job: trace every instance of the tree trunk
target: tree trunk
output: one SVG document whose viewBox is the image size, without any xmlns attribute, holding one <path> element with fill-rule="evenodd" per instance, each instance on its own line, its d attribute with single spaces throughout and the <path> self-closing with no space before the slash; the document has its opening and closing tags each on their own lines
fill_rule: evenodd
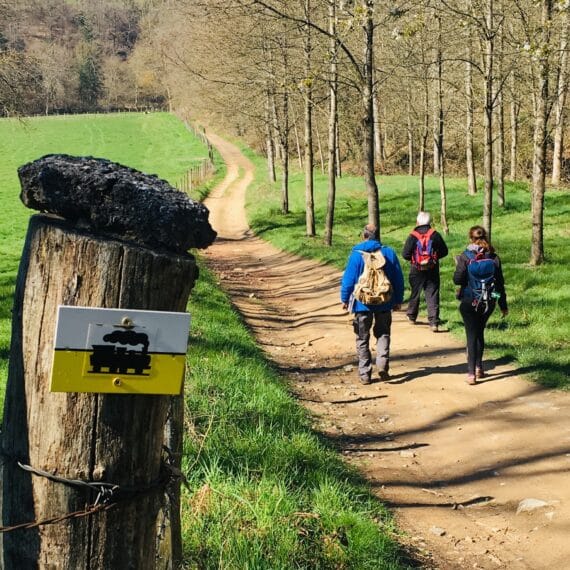
<svg viewBox="0 0 570 570">
<path fill-rule="evenodd" d="M 364 175 L 368 200 L 368 223 L 376 226 L 380 235 L 380 221 L 378 188 L 375 177 L 374 148 L 373 88 L 373 47 L 374 25 L 373 16 L 374 0 L 366 0 L 366 12 L 364 29 L 365 33 L 364 58 L 364 73 L 362 89 L 362 109 L 363 113 L 362 122 L 364 137 Z"/>
<path fill-rule="evenodd" d="M 342 167 L 340 147 L 340 126 L 338 118 L 338 109 L 337 111 L 337 115 L 335 118 L 335 155 L 336 175 L 337 179 L 342 177 Z"/>
<path fill-rule="evenodd" d="M 305 111 L 304 124 L 305 138 L 304 143 L 305 149 L 305 195 L 306 217 L 306 235 L 309 237 L 315 237 L 314 188 L 313 165 L 314 159 L 312 125 L 312 105 L 311 50 L 311 29 L 308 24 L 305 29 L 304 40 L 305 70 Z M 305 0 L 305 16 L 308 20 L 310 16 L 311 4 L 310 0 Z"/>
<path fill-rule="evenodd" d="M 275 151 L 272 122 L 270 97 L 268 91 L 267 96 L 265 114 L 266 147 L 267 155 L 268 176 L 271 183 L 276 182 L 275 159 Z"/>
<path fill-rule="evenodd" d="M 383 144 L 381 129 L 382 125 L 381 124 L 380 111 L 378 101 L 378 88 L 376 84 L 374 84 L 373 101 L 374 132 L 375 150 L 375 160 L 379 167 L 381 172 L 384 171 L 384 162 L 385 154 Z"/>
<path fill-rule="evenodd" d="M 328 139 L 328 182 L 327 205 L 325 224 L 324 241 L 327 246 L 332 246 L 336 192 L 336 157 L 337 143 L 336 139 L 337 129 L 337 87 L 338 83 L 337 64 L 336 25 L 336 0 L 329 0 L 328 8 L 329 30 L 330 35 L 329 42 L 329 51 L 331 60 L 330 67 L 329 100 Z"/>
<path fill-rule="evenodd" d="M 438 168 L 439 174 L 441 227 L 444 233 L 448 235 L 449 231 L 447 220 L 447 206 L 444 161 L 444 119 L 443 96 L 443 64 L 442 41 L 442 26 L 441 17 L 437 16 L 438 31 L 437 56 L 437 109 L 438 121 L 437 144 L 439 163 Z"/>
<path fill-rule="evenodd" d="M 440 192 L 440 218 L 441 216 L 440 225 L 445 235 L 449 234 L 449 228 L 447 220 L 447 201 L 446 194 L 445 171 L 443 155 L 444 154 L 440 154 L 441 159 L 440 168 L 439 182 Z"/>
<path fill-rule="evenodd" d="M 505 127 L 504 122 L 503 74 L 504 38 L 502 23 L 499 32 L 499 44 L 500 52 L 498 62 L 498 80 L 495 84 L 499 86 L 495 96 L 496 100 L 497 133 L 495 158 L 496 162 L 495 169 L 495 177 L 497 181 L 497 194 L 499 207 L 505 207 L 505 191 L 504 168 Z M 500 18 L 504 20 L 504 14 L 502 2 L 500 2 Z"/>
<path fill-rule="evenodd" d="M 407 105 L 407 123 L 408 145 L 408 173 L 411 177 L 414 173 L 414 134 L 412 112 L 410 98 L 411 100 L 411 93 L 412 92 L 408 91 L 407 98 L 408 98 Z"/>
<path fill-rule="evenodd" d="M 467 171 L 468 191 L 469 195 L 475 195 L 477 191 L 475 162 L 474 159 L 474 104 L 473 87 L 472 66 L 471 61 L 473 56 L 472 51 L 472 46 L 471 35 L 469 32 L 466 68 L 466 161 Z"/>
<path fill-rule="evenodd" d="M 280 135 L 280 149 L 281 155 L 282 177 L 281 192 L 282 196 L 282 213 L 285 214 L 289 213 L 288 180 L 289 182 L 289 109 L 288 94 L 286 91 L 283 95 L 282 109 L 283 111 L 283 124 Z"/>
<path fill-rule="evenodd" d="M 17 281 L 14 304 L 11 354 L 2 435 L 3 452 L 10 458 L 65 478 L 115 483 L 125 488 L 140 489 L 154 486 L 161 477 L 161 461 L 164 430 L 170 398 L 166 396 L 65 393 L 50 393 L 49 384 L 54 345 L 54 324 L 58 305 L 130 308 L 183 312 L 196 274 L 195 262 L 191 256 L 162 253 L 122 241 L 101 239 L 73 229 L 66 221 L 46 216 L 35 216 L 31 218 Z M 56 524 L 4 534 L 4 565 L 6 569 L 49 567 L 82 569 L 99 568 L 155 568 L 166 563 L 156 559 L 156 522 L 163 500 L 163 488 L 137 493 L 107 510 Z M 84 509 L 96 500 L 91 491 L 54 482 L 22 470 L 14 460 L 3 465 L 3 525 L 10 525 L 53 517 Z"/>
<path fill-rule="evenodd" d="M 497 121 L 496 158 L 496 172 L 497 186 L 498 204 L 500 207 L 504 207 L 506 202 L 505 195 L 504 164 L 504 142 L 505 138 L 503 97 L 502 90 L 497 95 Z"/>
<path fill-rule="evenodd" d="M 275 93 L 271 91 L 270 96 L 271 115 L 273 124 L 273 128 L 272 130 L 274 138 L 273 148 L 275 149 L 275 160 L 283 162 L 281 139 L 279 121 L 276 102 L 275 97 Z"/>
<path fill-rule="evenodd" d="M 511 94 L 510 113 L 510 128 L 511 136 L 510 159 L 510 180 L 514 182 L 517 178 L 517 165 L 518 143 L 518 120 L 520 109 L 520 104 L 517 99 L 516 92 L 517 87 L 515 74 L 511 72 L 510 81 L 511 84 L 510 89 Z"/>
<path fill-rule="evenodd" d="M 317 140 L 318 151 L 319 155 L 319 159 L 321 174 L 324 175 L 325 173 L 325 163 L 323 150 L 320 132 L 317 124 L 315 127 L 315 132 Z"/>
<path fill-rule="evenodd" d="M 436 86 L 433 92 L 433 172 L 434 176 L 439 175 L 439 169 L 440 163 L 438 139 L 439 125 L 438 100 L 437 99 L 437 80 L 435 80 Z"/>
<path fill-rule="evenodd" d="M 553 0 L 542 0 L 541 4 L 542 10 L 541 53 L 538 66 L 538 91 L 536 95 L 536 111 L 534 132 L 532 206 L 532 232 L 530 264 L 535 265 L 543 264 L 544 259 L 544 207 L 546 168 L 546 158 L 547 128 L 549 96 L 549 70 L 548 47 L 550 43 L 550 30 L 552 19 L 552 8 Z"/>
<path fill-rule="evenodd" d="M 424 83 L 424 121 L 421 141 L 419 170 L 419 211 L 425 211 L 425 169 L 426 161 L 427 143 L 429 135 L 429 121 L 430 117 L 429 100 L 429 81 L 427 75 L 426 75 Z"/>
<path fill-rule="evenodd" d="M 552 171 L 552 184 L 557 186 L 560 185 L 561 179 L 562 158 L 564 149 L 565 107 L 565 103 L 567 94 L 567 89 L 568 31 L 568 15 L 566 11 L 563 14 L 564 19 L 560 42 L 560 65 L 558 77 L 557 92 L 556 118 L 554 136 L 553 164 Z"/>
<path fill-rule="evenodd" d="M 484 44 L 485 48 L 484 60 L 485 64 L 485 96 L 484 119 L 484 134 L 485 138 L 484 151 L 484 179 L 483 226 L 487 233 L 489 241 L 491 239 L 492 223 L 493 188 L 494 184 L 493 173 L 493 69 L 494 57 L 493 0 L 487 0 L 486 23 L 486 35 Z"/>
<path fill-rule="evenodd" d="M 294 120 L 293 124 L 293 128 L 296 146 L 298 161 L 299 167 L 302 171 L 304 166 L 303 159 L 303 155 L 301 151 L 300 139 L 298 130 L 297 125 L 297 115 L 294 111 L 293 120 Z"/>
</svg>

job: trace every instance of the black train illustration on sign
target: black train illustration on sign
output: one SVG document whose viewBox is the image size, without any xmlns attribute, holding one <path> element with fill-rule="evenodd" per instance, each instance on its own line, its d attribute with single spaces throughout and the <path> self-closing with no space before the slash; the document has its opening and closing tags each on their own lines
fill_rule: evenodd
<svg viewBox="0 0 570 570">
<path fill-rule="evenodd" d="M 92 345 L 93 352 L 90 356 L 90 363 L 92 367 L 89 373 L 99 373 L 103 372 L 139 375 L 148 375 L 144 370 L 150 370 L 151 356 L 148 352 L 149 342 L 147 333 L 139 333 L 131 330 L 123 331 L 118 330 L 103 336 L 104 342 L 135 346 L 142 345 L 142 350 L 127 350 L 127 347 L 122 347 L 115 344 L 108 344 Z"/>
</svg>

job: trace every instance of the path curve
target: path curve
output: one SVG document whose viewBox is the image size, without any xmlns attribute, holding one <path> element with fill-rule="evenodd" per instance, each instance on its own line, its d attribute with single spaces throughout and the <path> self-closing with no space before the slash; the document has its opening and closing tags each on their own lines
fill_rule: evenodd
<svg viewBox="0 0 570 570">
<path fill-rule="evenodd" d="M 358 384 L 354 353 L 354 336 L 338 299 L 339 270 L 287 254 L 256 237 L 248 229 L 244 208 L 246 190 L 253 177 L 253 165 L 234 145 L 210 133 L 210 139 L 228 164 L 228 175 L 206 201 L 213 227 L 218 231 L 219 237 L 204 255 L 251 328 L 259 344 L 289 379 L 298 398 L 316 417 L 315 424 L 369 480 L 375 493 L 392 508 L 401 528 L 407 533 L 409 542 L 432 558 L 431 568 L 545 569 L 560 570 L 570 567 L 569 529 L 570 525 L 570 394 L 542 389 L 517 377 L 515 371 L 497 361 L 492 361 L 488 380 L 474 387 L 464 384 L 464 347 L 446 333 L 431 334 L 425 321 L 415 326 L 406 322 L 403 313 L 395 313 L 392 340 L 392 380 L 365 386 Z M 533 510 L 517 512 L 527 498 L 542 501 L 543 506 L 527 502 Z"/>
</svg>

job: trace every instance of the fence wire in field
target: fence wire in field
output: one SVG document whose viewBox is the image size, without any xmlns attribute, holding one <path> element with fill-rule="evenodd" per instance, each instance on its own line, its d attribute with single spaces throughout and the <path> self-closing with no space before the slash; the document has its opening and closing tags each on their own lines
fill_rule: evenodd
<svg viewBox="0 0 570 570">
<path fill-rule="evenodd" d="M 215 167 L 213 157 L 213 149 L 211 144 L 207 138 L 204 132 L 197 129 L 185 121 L 186 127 L 190 132 L 204 143 L 208 150 L 208 158 L 204 159 L 197 165 L 189 169 L 176 185 L 178 189 L 188 194 L 195 188 L 200 185 L 212 175 L 215 171 Z"/>
</svg>

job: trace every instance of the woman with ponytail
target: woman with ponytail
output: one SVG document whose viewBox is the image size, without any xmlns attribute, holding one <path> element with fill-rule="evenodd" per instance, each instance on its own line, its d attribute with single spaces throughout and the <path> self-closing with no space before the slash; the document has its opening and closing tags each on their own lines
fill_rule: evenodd
<svg viewBox="0 0 570 570">
<path fill-rule="evenodd" d="M 474 226 L 469 231 L 469 244 L 463 253 L 456 257 L 456 267 L 453 279 L 455 284 L 461 286 L 457 296 L 460 301 L 459 310 L 462 316 L 465 328 L 467 341 L 467 384 L 476 384 L 477 379 L 485 377 L 483 366 L 484 338 L 484 331 L 489 318 L 498 302 L 503 318 L 508 314 L 507 301 L 503 275 L 500 260 L 493 247 L 489 242 L 484 228 L 480 226 Z"/>
</svg>

